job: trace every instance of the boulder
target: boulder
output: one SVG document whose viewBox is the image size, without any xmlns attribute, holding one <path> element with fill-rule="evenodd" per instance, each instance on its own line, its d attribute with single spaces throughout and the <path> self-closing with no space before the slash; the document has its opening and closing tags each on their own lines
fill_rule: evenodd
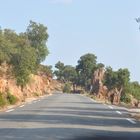
<svg viewBox="0 0 140 140">
<path fill-rule="evenodd" d="M 93 75 L 92 82 L 92 93 L 98 97 L 100 99 L 105 99 L 107 95 L 107 87 L 103 85 L 103 82 L 102 82 L 104 78 L 104 74 L 105 72 L 104 68 L 100 68 L 96 70 Z"/>
<path fill-rule="evenodd" d="M 131 98 L 131 106 L 134 107 L 138 107 L 140 103 L 139 101 L 132 96 L 130 96 Z"/>
<path fill-rule="evenodd" d="M 103 82 L 104 78 L 105 70 L 104 68 L 100 68 L 96 70 L 93 75 L 92 82 L 92 93 L 98 97 L 99 99 L 103 99 L 106 100 L 106 99 L 110 100 L 112 104 L 119 104 L 120 102 L 120 94 L 122 89 L 119 90 L 117 89 L 116 88 L 110 91 L 109 92 L 106 86 L 104 86 Z"/>
</svg>

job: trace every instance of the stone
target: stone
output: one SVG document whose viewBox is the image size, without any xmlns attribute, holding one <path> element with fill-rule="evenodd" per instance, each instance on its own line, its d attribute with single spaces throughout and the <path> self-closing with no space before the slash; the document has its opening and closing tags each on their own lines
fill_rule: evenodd
<svg viewBox="0 0 140 140">
<path fill-rule="evenodd" d="M 100 68 L 96 70 L 93 75 L 92 82 L 92 93 L 97 97 L 100 99 L 106 100 L 110 100 L 112 104 L 119 104 L 120 102 L 120 94 L 122 89 L 120 89 L 120 91 L 117 89 L 116 88 L 110 91 L 109 92 L 107 88 L 103 83 L 105 73 L 105 69 L 104 68 Z"/>
<path fill-rule="evenodd" d="M 105 72 L 104 68 L 100 68 L 96 70 L 93 75 L 92 82 L 92 93 L 98 97 L 100 99 L 105 99 L 107 95 L 107 87 L 103 85 L 103 82 L 102 82 L 104 78 L 104 74 Z"/>
</svg>

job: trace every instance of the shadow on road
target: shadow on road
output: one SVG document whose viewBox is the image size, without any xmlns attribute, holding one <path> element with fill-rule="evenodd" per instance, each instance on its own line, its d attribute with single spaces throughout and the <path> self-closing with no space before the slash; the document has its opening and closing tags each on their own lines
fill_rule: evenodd
<svg viewBox="0 0 140 140">
<path fill-rule="evenodd" d="M 115 109 L 109 109 L 108 107 L 101 104 L 97 103 L 90 102 L 90 100 L 81 96 L 75 96 L 67 95 L 59 96 L 55 95 L 43 101 L 29 106 L 24 106 L 26 108 L 18 109 L 10 113 L 4 113 L 0 115 L 0 140 L 26 140 L 24 139 L 31 140 L 126 140 L 140 140 L 140 123 L 133 124 L 126 120 L 127 115 L 127 111 L 118 109 L 124 114 L 117 114 Z"/>
<path fill-rule="evenodd" d="M 79 109 L 73 107 L 73 108 L 68 107 L 58 108 L 53 109 L 49 107 L 49 109 L 43 110 L 31 110 L 25 111 L 25 110 L 23 111 L 27 113 L 21 114 L 14 114 L 14 113 L 7 115 L 8 114 L 2 115 L 0 115 L 0 120 L 4 122 L 4 121 L 7 122 L 7 121 L 12 122 L 36 122 L 46 124 L 54 124 L 52 125 L 59 124 L 64 124 L 69 125 L 67 124 L 75 125 L 79 125 L 98 126 L 110 127 L 113 126 L 123 127 L 127 128 L 127 127 L 131 128 L 136 127 L 134 128 L 139 128 L 139 125 L 135 125 L 135 126 L 126 120 L 125 116 L 120 116 L 119 114 L 110 112 L 110 110 L 108 109 L 94 109 L 90 111 L 90 109 L 86 108 L 87 109 L 77 108 Z M 33 114 L 27 114 L 29 113 L 29 112 Z M 36 113 L 36 115 L 34 115 L 35 111 Z"/>
<path fill-rule="evenodd" d="M 0 136 L 1 140 L 10 140 L 8 139 L 17 140 L 26 140 L 24 139 L 31 140 L 126 140 L 139 140 L 139 133 L 137 132 L 130 133 L 126 132 L 116 132 L 96 130 L 93 131 L 89 129 L 83 129 L 77 128 L 79 129 L 71 128 L 73 129 L 65 128 L 36 128 L 38 129 L 34 128 L 30 129 L 26 128 L 20 128 L 16 129 L 14 128 L 11 128 L 7 129 L 0 129 Z M 52 134 L 53 132 L 53 136 Z M 79 133 L 80 132 L 82 133 Z"/>
</svg>

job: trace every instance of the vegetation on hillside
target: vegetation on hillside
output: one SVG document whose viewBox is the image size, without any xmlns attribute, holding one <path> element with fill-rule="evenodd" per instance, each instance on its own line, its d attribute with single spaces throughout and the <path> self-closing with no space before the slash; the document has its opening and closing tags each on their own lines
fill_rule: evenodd
<svg viewBox="0 0 140 140">
<path fill-rule="evenodd" d="M 124 69 L 120 68 L 119 70 L 115 71 L 110 67 L 105 67 L 105 65 L 101 63 L 97 63 L 97 57 L 95 54 L 89 53 L 82 56 L 79 59 L 76 66 L 66 65 L 62 62 L 58 61 L 55 66 L 56 69 L 53 74 L 52 66 L 45 66 L 41 64 L 49 53 L 48 49 L 46 44 L 49 36 L 47 31 L 47 27 L 42 24 L 39 24 L 31 20 L 27 27 L 26 31 L 22 33 L 17 33 L 10 29 L 0 29 L 0 65 L 4 63 L 9 64 L 12 68 L 12 72 L 11 72 L 16 79 L 17 83 L 21 88 L 23 90 L 25 86 L 30 80 L 30 75 L 38 73 L 41 75 L 46 75 L 51 76 L 55 75 L 59 81 L 66 83 L 63 90 L 65 92 L 70 92 L 72 86 L 74 92 L 78 86 L 88 92 L 92 92 L 92 80 L 94 72 L 98 69 L 103 68 L 105 69 L 105 74 L 104 78 L 103 83 L 107 88 L 110 91 L 114 89 L 120 94 L 121 100 L 126 102 L 130 102 L 130 95 L 140 100 L 140 86 L 138 82 L 130 82 L 130 73 L 128 69 Z M 14 104 L 16 102 L 16 98 L 9 93 L 7 93 L 6 101 L 0 92 L 0 106 L 6 105 L 7 99 L 10 104 Z"/>
<path fill-rule="evenodd" d="M 6 105 L 11 105 L 15 104 L 18 100 L 17 98 L 8 91 L 6 92 L 8 93 L 4 94 L 0 92 L 0 107 L 2 107 Z"/>
<path fill-rule="evenodd" d="M 46 43 L 48 39 L 47 26 L 46 28 L 43 24 L 39 24 L 35 22 L 31 21 L 28 27 L 27 28 L 26 32 L 17 34 L 17 33 L 12 30 L 8 29 L 0 30 L 0 66 L 2 63 L 6 63 L 13 66 L 13 74 L 15 77 L 17 81 L 17 85 L 21 86 L 22 88 L 23 89 L 25 85 L 29 82 L 30 78 L 30 74 L 35 73 L 36 73 L 38 69 L 50 74 L 51 72 L 52 74 L 51 67 L 43 66 L 40 65 L 40 63 L 44 61 L 49 52 L 47 48 Z"/>
<path fill-rule="evenodd" d="M 41 64 L 49 53 L 48 49 L 46 44 L 49 36 L 48 34 L 47 27 L 42 24 L 34 22 L 35 21 L 30 21 L 29 25 L 27 27 L 26 31 L 21 33 L 17 33 L 14 31 L 10 29 L 1 29 L 0 27 L 0 64 L 1 68 L 5 65 L 9 67 L 7 74 L 11 76 L 16 79 L 17 86 L 20 86 L 22 91 L 23 91 L 24 87 L 29 83 L 31 76 L 31 74 L 37 74 L 51 76 L 52 78 L 52 67 L 50 66 L 46 66 Z M 17 102 L 17 98 L 9 92 L 3 91 L 6 93 L 0 93 L 0 106 L 3 106 L 7 104 L 14 104 Z M 0 76 L 3 76 L 5 72 L 1 71 L 0 72 Z"/>
<path fill-rule="evenodd" d="M 66 88 L 68 81 L 72 86 L 73 84 L 74 92 L 77 85 L 79 88 L 79 86 L 83 89 L 88 92 L 91 92 L 92 90 L 92 81 L 93 75 L 96 70 L 100 68 L 104 68 L 105 70 L 104 80 L 102 81 L 105 87 L 106 86 L 107 87 L 109 91 L 114 90 L 119 94 L 121 98 L 119 99 L 122 101 L 128 103 L 130 102 L 130 95 L 139 100 L 140 100 L 140 86 L 138 82 L 130 82 L 130 73 L 128 69 L 126 68 L 123 69 L 121 68 L 116 71 L 115 71 L 110 67 L 106 67 L 105 69 L 105 65 L 101 63 L 97 63 L 97 59 L 96 55 L 89 53 L 80 57 L 79 61 L 78 59 L 78 63 L 75 67 L 68 65 L 65 66 L 64 63 L 59 61 L 55 66 L 56 69 L 54 73 L 56 75 L 57 79 L 65 83 L 66 83 Z"/>
</svg>

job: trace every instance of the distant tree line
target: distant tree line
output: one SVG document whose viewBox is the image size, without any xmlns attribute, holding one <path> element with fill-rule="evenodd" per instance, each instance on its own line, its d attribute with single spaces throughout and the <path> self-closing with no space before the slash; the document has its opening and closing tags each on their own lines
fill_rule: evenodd
<svg viewBox="0 0 140 140">
<path fill-rule="evenodd" d="M 75 87 L 79 86 L 83 88 L 85 91 L 90 92 L 91 90 L 92 81 L 93 75 L 96 70 L 100 68 L 104 68 L 105 69 L 105 73 L 104 80 L 102 81 L 103 83 L 108 89 L 110 91 L 113 89 L 117 90 L 120 94 L 121 98 L 121 100 L 128 102 L 130 101 L 128 94 L 130 94 L 134 96 L 135 98 L 140 99 L 140 86 L 138 82 L 130 82 L 130 73 L 128 69 L 126 68 L 124 69 L 120 68 L 119 70 L 115 71 L 110 67 L 105 67 L 105 65 L 101 63 L 97 63 L 97 59 L 96 55 L 89 53 L 80 57 L 76 66 L 74 67 L 70 65 L 64 65 L 64 63 L 59 61 L 59 62 L 56 63 L 55 67 L 56 69 L 54 73 L 56 75 L 57 79 L 65 83 L 68 83 L 73 85 L 73 89 L 75 90 Z"/>
</svg>

